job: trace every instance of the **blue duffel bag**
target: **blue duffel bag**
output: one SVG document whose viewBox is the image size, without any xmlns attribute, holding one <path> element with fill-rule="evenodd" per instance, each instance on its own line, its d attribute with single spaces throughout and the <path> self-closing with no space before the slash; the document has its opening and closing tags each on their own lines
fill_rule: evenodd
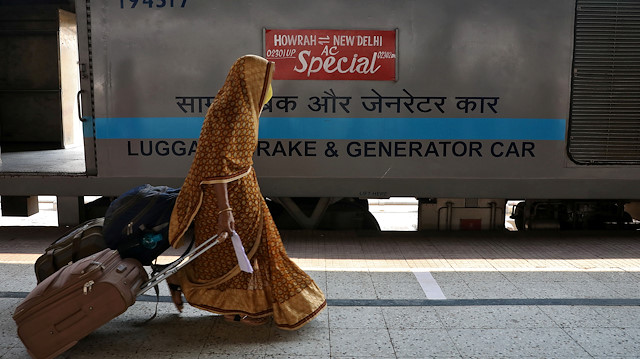
<svg viewBox="0 0 640 359">
<path fill-rule="evenodd" d="M 144 265 L 150 265 L 162 253 L 169 248 L 168 235 L 170 216 L 180 189 L 163 186 L 154 186 L 147 184 L 129 190 L 120 196 L 110 204 L 105 215 L 103 230 L 104 239 L 108 247 L 119 251 L 122 258 L 134 258 L 138 260 Z"/>
</svg>

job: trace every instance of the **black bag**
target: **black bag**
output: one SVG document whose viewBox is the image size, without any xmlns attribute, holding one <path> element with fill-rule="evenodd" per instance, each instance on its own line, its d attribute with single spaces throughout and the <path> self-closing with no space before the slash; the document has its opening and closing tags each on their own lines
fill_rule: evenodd
<svg viewBox="0 0 640 359">
<path fill-rule="evenodd" d="M 74 228 L 55 241 L 46 249 L 44 254 L 37 259 L 34 267 L 38 284 L 64 266 L 96 253 L 107 248 L 102 232 L 103 228 L 104 218 L 97 218 L 85 222 Z"/>
<path fill-rule="evenodd" d="M 107 246 L 112 249 L 117 249 L 123 258 L 134 258 L 138 260 L 144 265 L 149 265 L 163 252 L 169 248 L 168 235 L 168 230 L 170 218 L 175 202 L 180 190 L 165 186 L 152 186 L 148 184 L 131 189 L 112 202 L 106 212 L 103 233 Z"/>
</svg>

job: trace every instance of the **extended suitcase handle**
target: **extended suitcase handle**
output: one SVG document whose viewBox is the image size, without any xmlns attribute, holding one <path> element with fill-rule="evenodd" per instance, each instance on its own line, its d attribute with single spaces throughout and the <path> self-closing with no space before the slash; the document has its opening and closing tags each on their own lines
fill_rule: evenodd
<svg viewBox="0 0 640 359">
<path fill-rule="evenodd" d="M 162 270 L 155 275 L 146 282 L 142 284 L 136 296 L 140 296 L 167 278 L 175 273 L 203 253 L 218 244 L 219 244 L 218 235 L 214 235 L 188 253 L 186 253 L 176 260 L 168 265 Z"/>
</svg>

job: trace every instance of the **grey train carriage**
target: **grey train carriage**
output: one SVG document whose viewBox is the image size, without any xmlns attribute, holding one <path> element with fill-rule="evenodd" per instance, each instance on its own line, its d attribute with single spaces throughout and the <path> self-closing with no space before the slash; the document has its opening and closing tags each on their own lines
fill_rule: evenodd
<svg viewBox="0 0 640 359">
<path fill-rule="evenodd" d="M 179 187 L 192 161 L 204 115 L 235 59 L 246 54 L 261 55 L 276 63 L 273 85 L 274 96 L 263 110 L 254 162 L 263 194 L 269 198 L 275 218 L 284 228 L 376 228 L 376 222 L 367 211 L 365 198 L 414 197 L 419 199 L 419 229 L 462 230 L 503 228 L 507 200 L 521 200 L 511 215 L 519 229 L 627 227 L 633 223 L 640 194 L 640 1 L 578 0 L 366 0 L 306 2 L 287 0 L 78 0 L 57 13 L 57 46 L 48 53 L 58 58 L 51 102 L 25 97 L 44 95 L 20 90 L 3 92 L 0 196 L 23 204 L 35 195 L 57 195 L 62 209 L 78 214 L 78 196 L 114 196 L 144 182 Z M 35 163 L 41 151 L 10 151 L 19 137 L 66 133 L 80 124 L 81 161 L 78 169 L 65 160 L 47 160 L 47 164 L 23 169 L 10 167 L 17 156 Z M 30 77 L 20 66 L 42 69 L 49 60 L 44 51 L 40 63 L 22 47 L 35 46 L 37 34 L 19 35 L 34 27 L 22 6 L 2 5 L 13 22 L 3 22 L 5 45 L 30 62 L 14 61 L 4 81 L 9 89 L 17 76 Z M 78 153 L 62 139 L 53 153 Z M 70 63 L 61 56 L 68 50 L 78 57 Z M 31 6 L 30 14 L 51 11 Z M 44 112 L 56 113 L 54 122 Z M 39 102 L 37 111 L 27 104 Z"/>
</svg>

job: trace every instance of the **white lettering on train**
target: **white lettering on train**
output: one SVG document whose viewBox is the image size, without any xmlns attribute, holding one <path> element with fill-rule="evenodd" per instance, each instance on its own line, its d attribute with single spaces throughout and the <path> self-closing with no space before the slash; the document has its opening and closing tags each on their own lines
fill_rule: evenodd
<svg viewBox="0 0 640 359">
<path fill-rule="evenodd" d="M 313 46 L 317 45 L 317 39 L 316 35 L 286 34 L 275 34 L 274 37 L 274 46 L 278 47 L 279 46 Z"/>
<path fill-rule="evenodd" d="M 306 73 L 308 78 L 312 73 L 317 73 L 323 70 L 327 73 L 332 73 L 336 72 L 343 73 L 375 74 L 381 67 L 380 65 L 376 66 L 377 52 L 373 52 L 371 59 L 364 57 L 360 57 L 355 53 L 350 60 L 347 56 L 338 58 L 335 56 L 319 57 L 321 56 L 312 56 L 310 50 L 303 50 L 298 55 L 299 65 L 294 66 L 294 71 L 301 73 Z"/>
</svg>

